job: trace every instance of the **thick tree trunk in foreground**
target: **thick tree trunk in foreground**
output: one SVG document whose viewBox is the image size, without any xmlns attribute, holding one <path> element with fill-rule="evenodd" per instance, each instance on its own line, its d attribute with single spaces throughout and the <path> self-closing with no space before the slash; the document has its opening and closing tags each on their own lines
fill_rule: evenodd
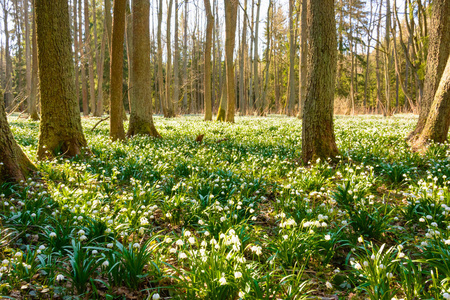
<svg viewBox="0 0 450 300">
<path fill-rule="evenodd" d="M 336 50 L 336 27 L 334 13 L 334 0 L 328 0 L 320 1 L 312 0 L 308 0 L 308 29 L 309 33 L 307 93 L 304 109 L 303 120 L 302 143 L 302 157 L 304 164 L 319 158 L 325 159 L 334 157 L 338 154 L 338 150 L 335 141 L 333 125 L 333 105 L 334 97 L 337 55 Z"/>
<path fill-rule="evenodd" d="M 35 169 L 34 165 L 29 160 L 20 147 L 14 139 L 8 124 L 3 101 L 0 101 L 0 183 L 7 182 L 18 182 L 25 179 L 28 174 Z"/>
<path fill-rule="evenodd" d="M 447 59 L 450 53 L 450 0 L 441 0 L 439 1 L 434 1 L 433 6 L 432 18 L 426 69 L 426 73 L 424 83 L 424 93 L 420 103 L 419 104 L 419 117 L 417 125 L 413 132 L 408 136 L 408 140 L 412 143 L 420 136 L 427 120 L 433 100 L 444 70 Z"/>
<path fill-rule="evenodd" d="M 226 56 L 226 74 L 227 96 L 227 109 L 225 121 L 229 122 L 234 122 L 235 108 L 236 97 L 235 94 L 235 86 L 234 57 L 235 37 L 237 18 L 238 0 L 225 0 L 226 41 L 225 44 Z"/>
<path fill-rule="evenodd" d="M 73 57 L 71 51 L 71 41 L 68 2 L 64 0 L 36 0 L 36 7 L 37 37 L 38 49 L 41 102 L 41 117 L 38 148 L 38 159 L 52 158 L 57 155 L 62 155 L 70 157 L 80 154 L 87 144 L 82 131 L 80 113 L 75 94 Z"/>
<path fill-rule="evenodd" d="M 111 80 L 110 118 L 110 137 L 113 141 L 118 140 L 125 140 L 125 134 L 123 124 L 123 106 L 122 93 L 123 85 L 122 87 L 123 75 L 123 52 L 125 28 L 125 13 L 127 0 L 115 0 L 113 6 L 112 44 L 111 47 L 111 64 L 110 68 Z"/>
<path fill-rule="evenodd" d="M 424 147 L 429 140 L 438 143 L 444 143 L 447 139 L 450 123 L 450 55 L 447 61 L 446 67 L 442 76 L 441 80 L 434 97 L 434 100 L 430 109 L 426 123 L 422 131 L 420 136 L 414 144 L 413 149 L 419 149 Z"/>
<path fill-rule="evenodd" d="M 156 137 L 160 137 L 153 123 L 152 112 L 151 90 L 150 63 L 150 43 L 149 20 L 149 13 L 150 5 L 148 0 L 133 0 L 133 5 L 132 9 L 133 17 L 133 48 L 132 75 L 134 82 L 132 91 L 133 95 L 131 105 L 130 121 L 127 135 L 132 136 L 138 134 L 146 134 Z"/>
<path fill-rule="evenodd" d="M 211 79 L 211 56 L 212 38 L 212 34 L 214 23 L 214 18 L 211 9 L 210 0 L 204 0 L 205 9 L 207 18 L 206 39 L 205 51 L 204 64 L 204 73 L 205 95 L 205 121 L 212 121 L 212 102 Z"/>
</svg>

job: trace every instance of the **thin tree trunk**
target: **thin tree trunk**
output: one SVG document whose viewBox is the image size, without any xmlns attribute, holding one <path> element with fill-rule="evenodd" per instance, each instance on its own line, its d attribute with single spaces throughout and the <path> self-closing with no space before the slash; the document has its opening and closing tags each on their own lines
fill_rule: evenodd
<svg viewBox="0 0 450 300">
<path fill-rule="evenodd" d="M 234 58 L 235 38 L 237 18 L 238 0 L 225 0 L 225 12 L 226 34 L 226 44 L 225 48 L 226 66 L 226 73 L 227 95 L 227 111 L 225 121 L 234 123 L 235 108 L 236 98 L 235 94 L 234 69 Z"/>
<path fill-rule="evenodd" d="M 205 121 L 212 121 L 212 103 L 211 96 L 212 98 L 211 85 L 211 55 L 212 39 L 212 35 L 214 23 L 214 18 L 212 13 L 210 4 L 210 0 L 204 0 L 205 7 L 207 19 L 206 40 L 205 50 L 204 67 L 204 73 L 205 95 Z"/>
<path fill-rule="evenodd" d="M 89 0 L 84 0 L 84 15 L 85 37 L 85 47 L 86 51 L 85 52 L 88 57 L 88 61 L 89 89 L 90 109 L 91 115 L 95 115 L 96 102 L 95 91 L 94 65 L 94 51 L 91 50 L 91 46 L 92 40 L 90 30 L 89 4 Z"/>
<path fill-rule="evenodd" d="M 89 115 L 88 93 L 87 89 L 86 74 L 85 66 L 86 60 L 86 55 L 85 50 L 80 58 L 81 70 L 82 97 L 82 103 L 83 113 L 84 117 Z M 78 43 L 80 48 L 82 48 L 83 43 L 82 38 L 83 34 L 82 25 L 82 2 L 83 1 L 79 0 L 78 7 L 78 14 L 79 20 L 78 24 L 79 28 L 78 27 L 79 32 L 78 37 L 79 37 L 79 41 Z"/>
<path fill-rule="evenodd" d="M 301 0 L 302 4 L 301 5 L 301 24 L 300 47 L 300 56 L 299 60 L 300 66 L 299 70 L 300 72 L 299 89 L 299 93 L 300 111 L 298 115 L 299 119 L 303 118 L 304 103 L 306 96 L 306 90 L 307 68 L 307 0 Z"/>
<path fill-rule="evenodd" d="M 103 76 L 104 72 L 105 54 L 107 40 L 107 36 L 105 33 L 102 38 L 100 53 L 99 59 L 97 61 L 97 69 L 98 75 L 97 73 L 98 80 L 97 105 L 95 113 L 95 116 L 100 117 L 103 115 Z"/>
<path fill-rule="evenodd" d="M 287 99 L 288 103 L 288 108 L 287 112 L 288 116 L 293 116 L 295 107 L 295 70 L 294 66 L 295 62 L 295 55 L 296 49 L 294 33 L 294 19 L 293 15 L 294 5 L 294 0 L 289 0 L 289 67 L 288 90 L 288 95 Z"/>
<path fill-rule="evenodd" d="M 177 114 L 178 110 L 180 93 L 179 78 L 179 62 L 180 58 L 179 47 L 179 30 L 178 9 L 179 7 L 178 0 L 175 0 L 175 23 L 174 44 L 174 95 L 173 100 L 174 98 L 174 114 Z"/>
<path fill-rule="evenodd" d="M 175 117 L 175 113 L 174 113 L 172 96 L 171 92 L 172 76 L 171 66 L 172 62 L 172 53 L 171 48 L 172 50 L 171 39 L 171 16 L 173 4 L 173 0 L 169 0 L 169 3 L 167 13 L 167 24 L 166 22 L 167 30 L 166 38 L 167 52 L 166 75 L 166 97 L 167 117 L 172 118 L 170 117 Z"/>
<path fill-rule="evenodd" d="M 29 17 L 29 0 L 24 0 L 24 11 L 25 33 L 25 37 L 24 35 L 25 43 L 25 50 L 26 72 L 26 95 L 28 98 L 28 113 L 30 113 L 30 103 L 31 81 L 31 55 L 30 38 Z"/>
<path fill-rule="evenodd" d="M 259 76 L 258 66 L 259 64 L 259 57 L 258 53 L 259 49 L 258 45 L 259 37 L 259 24 L 260 16 L 261 0 L 258 0 L 257 7 L 256 21 L 255 28 L 254 51 L 253 69 L 254 71 L 254 88 L 255 102 L 257 103 L 257 107 L 258 115 L 261 115 L 260 116 L 264 114 L 264 109 L 262 106 L 260 97 Z M 230 99 L 230 97 L 227 98 Z"/>
<path fill-rule="evenodd" d="M 188 109 L 187 98 L 187 59 L 188 61 L 187 54 L 187 32 L 188 12 L 188 0 L 185 0 L 184 3 L 185 16 L 184 17 L 184 35 L 183 56 L 183 112 L 186 113 Z"/>
<path fill-rule="evenodd" d="M 3 13 L 4 23 L 5 45 L 5 75 L 4 94 L 4 98 L 7 110 L 13 101 L 12 86 L 13 82 L 12 81 L 12 62 L 10 54 L 10 42 L 8 24 L 9 24 L 8 17 L 7 0 L 3 0 Z"/>
<path fill-rule="evenodd" d="M 38 68 L 39 68 L 38 63 L 38 57 L 37 36 L 36 27 L 35 0 L 33 0 L 33 8 L 32 31 L 32 66 L 31 83 L 31 87 L 29 99 L 30 107 L 29 113 L 32 120 L 39 120 L 39 117 L 37 108 L 38 86 L 39 81 Z"/>
</svg>

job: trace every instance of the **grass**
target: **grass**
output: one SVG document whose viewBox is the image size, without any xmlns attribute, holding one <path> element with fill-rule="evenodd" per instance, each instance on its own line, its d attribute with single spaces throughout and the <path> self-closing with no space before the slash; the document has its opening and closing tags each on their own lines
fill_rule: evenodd
<svg viewBox="0 0 450 300">
<path fill-rule="evenodd" d="M 39 173 L 21 186 L 0 186 L 0 294 L 14 299 L 34 298 L 77 299 L 166 299 L 310 299 L 336 296 L 340 299 L 444 299 L 449 294 L 450 196 L 450 151 L 448 145 L 432 145 L 424 156 L 409 151 L 404 139 L 417 120 L 410 116 L 397 116 L 388 119 L 376 116 L 338 117 L 335 124 L 337 143 L 341 153 L 338 162 L 319 161 L 310 167 L 299 164 L 301 149 L 301 122 L 293 118 L 270 117 L 266 118 L 238 117 L 236 124 L 203 122 L 199 116 L 172 119 L 154 118 L 162 138 L 135 137 L 124 142 L 109 142 L 107 122 L 91 130 L 98 119 L 83 119 L 83 126 L 91 152 L 90 156 L 37 162 Z M 9 120 L 15 137 L 32 160 L 36 161 L 38 122 L 14 119 Z M 194 141 L 199 134 L 206 134 L 201 144 Z"/>
</svg>

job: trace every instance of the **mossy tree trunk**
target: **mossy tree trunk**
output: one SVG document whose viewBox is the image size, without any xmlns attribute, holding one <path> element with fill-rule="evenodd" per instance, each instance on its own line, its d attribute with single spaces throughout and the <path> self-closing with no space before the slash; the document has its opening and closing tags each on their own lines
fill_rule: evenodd
<svg viewBox="0 0 450 300">
<path fill-rule="evenodd" d="M 234 54 L 237 19 L 238 0 L 225 0 L 225 10 L 226 32 L 225 50 L 226 64 L 226 77 L 227 99 L 227 104 L 226 121 L 234 123 L 236 95 L 235 94 L 235 83 L 234 60 Z"/>
<path fill-rule="evenodd" d="M 308 54 L 308 71 L 306 100 L 304 106 L 302 140 L 302 157 L 304 164 L 319 158 L 325 159 L 334 157 L 339 153 L 336 145 L 333 126 L 333 107 L 337 57 L 336 24 L 334 12 L 334 0 L 328 0 L 321 1 L 313 0 L 308 0 L 308 35 L 309 39 Z"/>
<path fill-rule="evenodd" d="M 28 174 L 35 169 L 34 165 L 29 160 L 20 147 L 14 139 L 11 131 L 7 122 L 4 102 L 0 100 L 0 183 L 7 182 L 18 182 L 25 179 Z"/>
<path fill-rule="evenodd" d="M 144 134 L 156 137 L 160 137 L 154 125 L 152 116 L 151 81 L 150 72 L 151 74 L 150 51 L 149 13 L 150 3 L 146 0 L 134 0 L 132 9 L 133 17 L 133 55 L 132 66 L 133 88 L 131 91 L 133 95 L 131 103 L 131 110 L 130 121 L 127 135 L 132 136 L 138 134 Z"/>
<path fill-rule="evenodd" d="M 0 100 L 0 183 L 7 182 L 18 182 L 25 179 L 28 174 L 35 169 L 34 165 L 29 160 L 20 147 L 14 139 L 8 124 L 5 109 L 4 102 Z"/>
<path fill-rule="evenodd" d="M 440 83 L 435 94 L 433 102 L 429 112 L 428 117 L 420 136 L 415 142 L 412 149 L 418 150 L 425 147 L 428 142 L 431 141 L 438 143 L 444 143 L 447 139 L 450 123 L 450 55 L 449 55 L 444 73 L 442 74 Z"/>
<path fill-rule="evenodd" d="M 125 23 L 126 0 L 115 0 L 113 4 L 113 14 L 112 35 L 110 71 L 111 81 L 110 108 L 110 137 L 113 141 L 118 140 L 125 140 L 125 134 L 123 124 L 123 114 L 124 114 L 122 94 L 123 86 L 123 49 L 124 45 Z"/>
<path fill-rule="evenodd" d="M 71 51 L 71 41 L 68 2 L 64 0 L 36 0 L 36 18 L 41 102 L 41 118 L 38 148 L 38 155 L 39 159 L 51 158 L 62 154 L 69 157 L 80 154 L 87 144 L 82 129 L 79 107 L 76 99 L 74 81 L 74 72 L 73 57 Z"/>
<path fill-rule="evenodd" d="M 204 4 L 206 12 L 207 19 L 206 38 L 205 52 L 204 63 L 204 73 L 205 95 L 205 121 L 212 121 L 212 102 L 211 79 L 211 55 L 212 41 L 212 37 L 214 22 L 214 18 L 211 9 L 210 0 L 204 0 Z"/>
<path fill-rule="evenodd" d="M 450 0 L 441 0 L 433 2 L 433 7 L 428 52 L 425 78 L 424 83 L 424 93 L 420 103 L 419 104 L 419 117 L 418 122 L 413 132 L 410 133 L 408 137 L 409 142 L 414 143 L 421 135 L 427 121 L 428 115 L 434 99 L 436 91 L 439 85 L 450 51 Z"/>
</svg>

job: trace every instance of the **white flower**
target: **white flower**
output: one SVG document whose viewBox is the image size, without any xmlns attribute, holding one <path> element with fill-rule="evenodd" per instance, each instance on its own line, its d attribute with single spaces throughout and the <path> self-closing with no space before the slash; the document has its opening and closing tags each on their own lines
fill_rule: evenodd
<svg viewBox="0 0 450 300">
<path fill-rule="evenodd" d="M 113 245 L 113 243 L 108 243 L 107 246 L 107 248 L 113 248 L 114 243 Z"/>
<path fill-rule="evenodd" d="M 325 234 L 325 240 L 327 240 L 327 241 L 331 239 L 331 237 L 328 233 L 326 236 Z"/>
<path fill-rule="evenodd" d="M 138 243 L 134 243 L 133 246 L 135 248 L 140 248 L 140 244 Z"/>
<path fill-rule="evenodd" d="M 364 241 L 363 237 L 361 235 L 358 239 L 359 244 L 360 243 L 363 243 Z"/>
<path fill-rule="evenodd" d="M 443 293 L 443 298 L 447 300 L 449 300 L 450 298 L 450 294 L 446 292 Z"/>
<path fill-rule="evenodd" d="M 49 235 L 50 238 L 53 238 L 57 236 L 55 232 L 51 232 Z"/>
<path fill-rule="evenodd" d="M 362 269 L 361 265 L 358 263 L 357 264 L 356 263 L 354 267 L 358 270 Z"/>
<path fill-rule="evenodd" d="M 226 285 L 227 283 L 226 279 L 224 278 L 226 277 L 221 277 L 219 280 L 220 285 Z"/>
<path fill-rule="evenodd" d="M 419 220 L 419 222 L 425 222 L 425 220 L 422 216 Z"/>
<path fill-rule="evenodd" d="M 182 259 L 186 259 L 187 257 L 187 256 L 184 252 L 180 252 L 179 254 L 179 258 Z"/>
<path fill-rule="evenodd" d="M 160 299 L 160 295 L 158 293 L 155 293 L 154 295 L 153 293 L 152 300 L 159 300 Z"/>
<path fill-rule="evenodd" d="M 105 260 L 102 264 L 104 267 L 108 267 L 109 265 L 109 261 Z"/>
<path fill-rule="evenodd" d="M 78 235 L 82 236 L 80 235 L 85 235 L 85 231 L 83 230 L 80 230 L 78 231 Z"/>
<path fill-rule="evenodd" d="M 238 271 L 239 272 L 235 272 L 234 275 L 236 279 L 241 278 L 242 277 L 242 273 Z"/>
<path fill-rule="evenodd" d="M 83 236 L 80 236 L 80 241 L 88 240 L 86 239 L 88 238 L 84 235 L 81 235 Z"/>
<path fill-rule="evenodd" d="M 328 289 L 332 289 L 333 287 L 333 285 L 328 281 L 327 280 L 326 284 L 325 284 Z"/>
<path fill-rule="evenodd" d="M 184 244 L 183 240 L 180 239 L 176 241 L 176 245 L 180 246 L 184 245 Z"/>
<path fill-rule="evenodd" d="M 3 266 L 4 265 L 8 265 L 9 263 L 10 262 L 6 259 L 2 261 Z"/>
<path fill-rule="evenodd" d="M 56 280 L 59 281 L 61 281 L 65 279 L 65 277 L 61 274 L 60 274 L 56 276 Z"/>
<path fill-rule="evenodd" d="M 194 237 L 190 237 L 188 240 L 188 241 L 190 244 L 194 244 L 195 242 L 195 238 Z"/>
</svg>

